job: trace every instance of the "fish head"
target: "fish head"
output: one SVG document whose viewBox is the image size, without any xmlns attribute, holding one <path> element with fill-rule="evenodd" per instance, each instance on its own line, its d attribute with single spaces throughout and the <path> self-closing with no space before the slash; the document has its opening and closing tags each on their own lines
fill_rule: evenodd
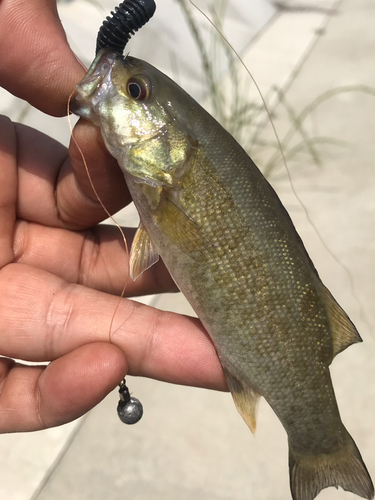
<svg viewBox="0 0 375 500">
<path fill-rule="evenodd" d="M 102 49 L 98 54 L 85 77 L 76 87 L 76 94 L 72 101 L 72 112 L 91 121 L 101 128 L 103 138 L 109 151 L 118 161 L 124 173 L 128 173 L 136 177 L 141 182 L 157 187 L 162 185 L 171 186 L 175 184 L 182 174 L 186 160 L 194 146 L 194 141 L 186 129 L 181 129 L 177 115 L 179 111 L 172 105 L 176 84 L 162 73 L 144 61 L 129 56 L 124 57 L 107 49 Z"/>
<path fill-rule="evenodd" d="M 107 49 L 101 49 L 82 81 L 76 85 L 77 92 L 72 106 L 74 113 L 101 126 L 105 123 L 109 126 L 117 136 L 121 136 L 123 145 L 127 145 L 149 139 L 156 135 L 165 125 L 168 119 L 163 107 L 159 104 L 155 98 L 157 83 L 145 66 L 147 66 L 145 62 L 129 57 L 124 57 Z"/>
</svg>

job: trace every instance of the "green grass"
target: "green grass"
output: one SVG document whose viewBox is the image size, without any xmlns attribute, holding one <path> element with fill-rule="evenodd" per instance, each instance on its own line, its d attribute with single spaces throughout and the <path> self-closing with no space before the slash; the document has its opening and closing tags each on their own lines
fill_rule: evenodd
<svg viewBox="0 0 375 500">
<path fill-rule="evenodd" d="M 202 30 L 192 14 L 193 5 L 187 0 L 178 0 L 198 50 L 201 60 L 206 99 L 205 106 L 219 122 L 242 146 L 261 167 L 263 174 L 269 179 L 281 165 L 284 169 L 284 163 L 280 148 L 280 144 L 286 161 L 290 161 L 301 155 L 308 155 L 318 167 L 322 167 L 327 146 L 339 148 L 348 147 L 347 143 L 333 137 L 315 135 L 310 125 L 313 115 L 324 102 L 346 92 L 361 92 L 375 97 L 375 88 L 363 85 L 351 85 L 334 88 L 325 92 L 316 98 L 301 111 L 296 112 L 287 100 L 282 89 L 276 89 L 277 100 L 272 102 L 272 108 L 268 104 L 269 114 L 278 105 L 284 108 L 289 118 L 290 126 L 284 136 L 280 138 L 280 143 L 276 140 L 264 142 L 260 137 L 266 116 L 263 104 L 247 98 L 253 83 L 249 77 L 244 85 L 239 73 L 244 70 L 233 51 L 217 30 L 207 23 L 207 28 L 210 33 L 210 42 L 205 44 Z M 224 22 L 228 4 L 228 0 L 213 0 L 209 7 L 209 16 L 217 28 L 225 35 Z M 221 86 L 223 75 L 220 69 L 223 65 L 217 61 L 224 58 L 227 71 L 231 76 L 230 88 Z M 257 156 L 262 157 L 258 163 Z"/>
</svg>

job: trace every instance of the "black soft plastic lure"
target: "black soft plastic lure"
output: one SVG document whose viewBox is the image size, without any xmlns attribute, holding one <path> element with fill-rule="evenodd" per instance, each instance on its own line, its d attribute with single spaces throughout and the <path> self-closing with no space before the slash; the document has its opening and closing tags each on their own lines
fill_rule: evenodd
<svg viewBox="0 0 375 500">
<path fill-rule="evenodd" d="M 139 29 L 148 22 L 155 12 L 156 6 L 154 0 L 124 0 L 119 6 L 115 8 L 115 12 L 111 11 L 111 16 L 108 16 L 104 21 L 100 29 L 97 37 L 96 54 L 103 48 L 109 48 L 118 53 L 122 54 L 127 43 L 131 37 Z"/>
</svg>

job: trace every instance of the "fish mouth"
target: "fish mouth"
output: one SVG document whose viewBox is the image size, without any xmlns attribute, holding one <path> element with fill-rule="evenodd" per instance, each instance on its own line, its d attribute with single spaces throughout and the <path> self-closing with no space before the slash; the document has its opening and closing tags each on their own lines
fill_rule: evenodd
<svg viewBox="0 0 375 500">
<path fill-rule="evenodd" d="M 84 118 L 91 119 L 92 112 L 95 106 L 100 100 L 100 96 L 101 78 L 97 76 L 95 79 L 84 77 L 84 79 L 76 85 L 76 88 L 71 98 L 69 107 L 70 111 L 76 115 Z"/>
<path fill-rule="evenodd" d="M 83 96 L 77 89 L 75 91 L 69 102 L 69 111 L 74 114 L 80 117 L 91 120 L 92 118 L 92 111 L 93 113 L 92 105 L 89 98 L 87 96 Z"/>
<path fill-rule="evenodd" d="M 74 114 L 87 119 L 93 119 L 93 113 L 100 102 L 105 99 L 107 94 L 112 86 L 111 81 L 112 70 L 119 55 L 103 48 L 93 62 L 84 78 L 76 85 L 76 89 L 70 102 L 70 109 Z"/>
<path fill-rule="evenodd" d="M 80 110 L 82 105 L 79 101 L 80 97 L 76 89 L 73 94 L 70 97 L 68 102 L 69 102 L 68 108 L 70 113 L 72 113 L 78 116 L 80 116 Z"/>
</svg>

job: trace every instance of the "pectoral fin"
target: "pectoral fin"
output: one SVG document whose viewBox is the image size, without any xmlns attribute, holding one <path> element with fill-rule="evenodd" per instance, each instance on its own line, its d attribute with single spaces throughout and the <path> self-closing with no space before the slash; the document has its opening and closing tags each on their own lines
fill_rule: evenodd
<svg viewBox="0 0 375 500">
<path fill-rule="evenodd" d="M 228 384 L 230 390 L 237 409 L 253 434 L 256 432 L 257 418 L 259 403 L 261 395 L 256 389 L 244 384 L 230 374 L 225 369 L 225 372 Z"/>
<path fill-rule="evenodd" d="M 134 237 L 131 249 L 130 260 L 130 276 L 135 281 L 143 272 L 149 268 L 159 260 L 159 256 L 144 226 L 141 222 Z"/>
<path fill-rule="evenodd" d="M 333 345 L 333 355 L 335 356 L 354 343 L 363 342 L 356 328 L 347 315 L 333 297 L 327 288 L 325 289 L 328 317 L 330 321 Z"/>
</svg>

